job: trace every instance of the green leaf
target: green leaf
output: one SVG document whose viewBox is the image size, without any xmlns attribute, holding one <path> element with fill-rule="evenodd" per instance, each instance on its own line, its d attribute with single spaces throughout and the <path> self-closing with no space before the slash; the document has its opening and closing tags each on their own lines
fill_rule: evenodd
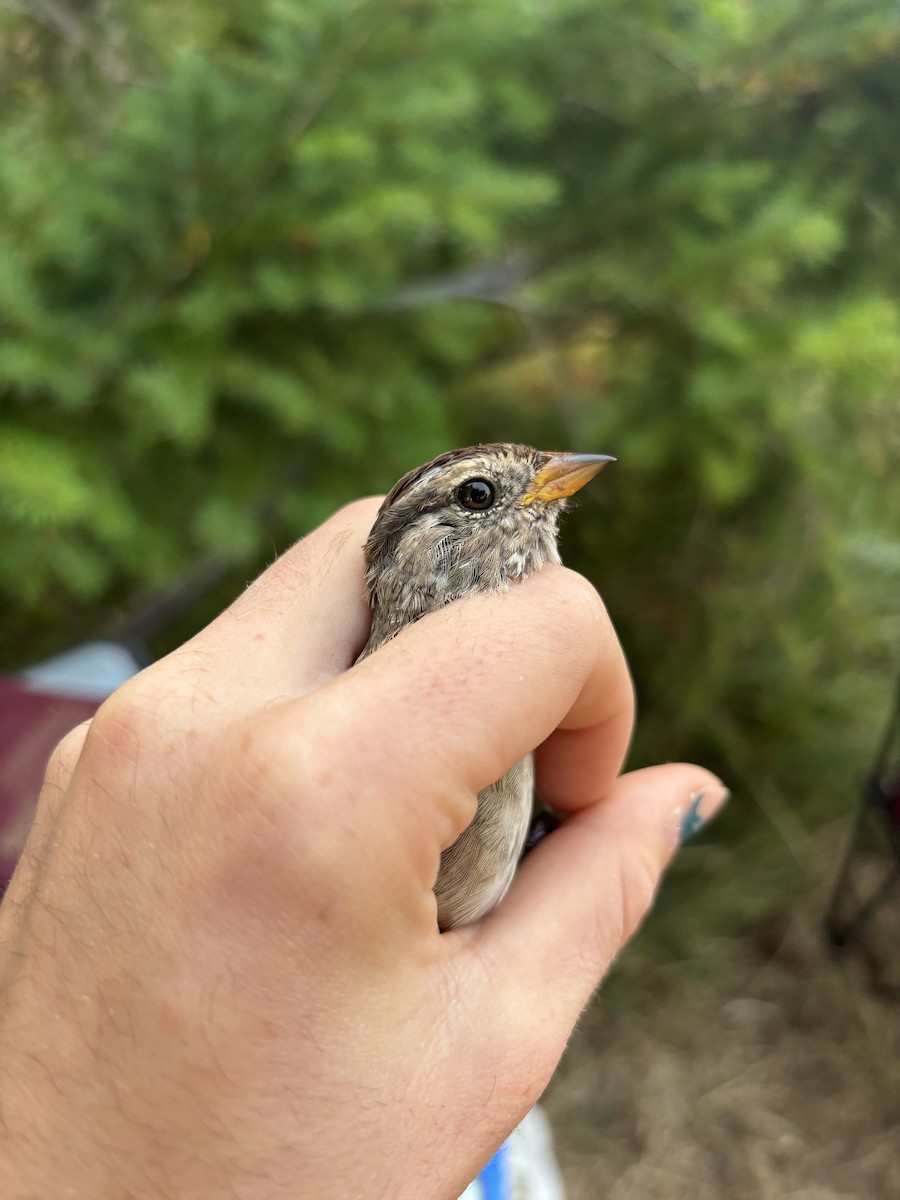
<svg viewBox="0 0 900 1200">
<path fill-rule="evenodd" d="M 57 439 L 23 426 L 0 425 L 0 506 L 14 519 L 32 525 L 71 526 L 92 514 L 95 507 L 94 497 L 88 481 L 83 478 L 77 453 Z"/>
</svg>

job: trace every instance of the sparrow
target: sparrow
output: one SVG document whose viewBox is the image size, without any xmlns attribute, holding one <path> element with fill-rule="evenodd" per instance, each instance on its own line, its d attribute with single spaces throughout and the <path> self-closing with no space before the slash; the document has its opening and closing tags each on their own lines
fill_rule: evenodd
<svg viewBox="0 0 900 1200">
<path fill-rule="evenodd" d="M 364 547 L 365 579 L 372 620 L 371 633 L 358 661 L 373 653 L 411 623 L 453 601 L 472 594 L 504 591 L 548 563 L 559 563 L 558 522 L 569 498 L 614 458 L 607 455 L 541 452 L 525 445 L 496 443 L 451 450 L 404 475 L 386 496 Z M 534 769 L 531 753 L 478 794 L 476 813 L 471 823 L 442 854 L 435 887 L 438 925 L 442 932 L 478 920 L 500 902 L 509 887 L 526 842 L 533 806 Z"/>
</svg>

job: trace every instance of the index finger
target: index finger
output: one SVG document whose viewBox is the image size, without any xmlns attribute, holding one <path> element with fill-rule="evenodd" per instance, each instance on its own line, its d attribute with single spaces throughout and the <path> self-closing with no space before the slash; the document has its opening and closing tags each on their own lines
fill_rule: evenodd
<svg viewBox="0 0 900 1200">
<path fill-rule="evenodd" d="M 307 692 L 351 666 L 364 644 L 371 624 L 364 577 L 363 548 L 382 498 L 371 497 L 346 505 L 284 553 L 241 593 L 231 604 L 187 645 L 208 649 L 220 694 L 226 681 L 231 690 L 245 699 L 252 694 L 263 698 Z"/>
<path fill-rule="evenodd" d="M 634 689 L 624 653 L 606 609 L 602 606 L 602 614 L 596 633 L 597 662 L 603 664 L 603 673 L 594 677 L 594 691 L 572 708 L 535 753 L 536 787 L 539 798 L 552 807 L 567 813 L 586 807 L 604 795 L 621 770 L 626 757 L 634 725 L 635 711 Z"/>
<path fill-rule="evenodd" d="M 346 795 L 360 796 L 360 780 L 376 781 L 354 818 L 372 826 L 372 836 L 380 839 L 385 827 L 395 834 L 400 824 L 442 847 L 453 840 L 472 817 L 476 795 L 542 742 L 541 760 L 554 766 L 554 795 L 574 807 L 607 790 L 619 770 L 631 730 L 632 692 L 625 660 L 599 596 L 583 578 L 561 567 L 548 567 L 504 593 L 475 596 L 453 603 L 408 627 L 376 653 L 305 698 L 278 707 L 266 718 L 280 725 L 275 740 L 287 749 L 296 737 L 298 752 L 313 739 L 318 759 L 328 763 L 331 786 Z M 572 735 L 571 754 L 559 753 Z"/>
</svg>

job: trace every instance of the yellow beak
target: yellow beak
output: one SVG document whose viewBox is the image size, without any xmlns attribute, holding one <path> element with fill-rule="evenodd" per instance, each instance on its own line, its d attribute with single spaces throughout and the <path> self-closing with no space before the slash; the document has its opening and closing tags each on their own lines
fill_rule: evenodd
<svg viewBox="0 0 900 1200">
<path fill-rule="evenodd" d="M 548 454 L 546 463 L 535 475 L 531 489 L 522 499 L 522 503 L 527 506 L 538 500 L 546 503 L 570 496 L 582 487 L 610 462 L 616 461 L 614 457 L 607 455 L 563 454 Z"/>
</svg>

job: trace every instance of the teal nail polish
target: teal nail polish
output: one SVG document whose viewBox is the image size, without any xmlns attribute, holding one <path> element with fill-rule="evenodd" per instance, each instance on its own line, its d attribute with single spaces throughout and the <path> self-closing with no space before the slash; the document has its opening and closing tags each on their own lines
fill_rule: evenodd
<svg viewBox="0 0 900 1200">
<path fill-rule="evenodd" d="M 701 790 L 692 797 L 690 806 L 681 821 L 679 838 L 681 843 L 688 841 L 704 826 L 705 821 L 699 810 L 706 795 L 706 790 Z"/>
<path fill-rule="evenodd" d="M 729 790 L 722 785 L 712 785 L 692 794 L 688 808 L 681 819 L 679 829 L 679 841 L 683 844 L 695 836 L 720 809 L 730 796 Z"/>
</svg>

